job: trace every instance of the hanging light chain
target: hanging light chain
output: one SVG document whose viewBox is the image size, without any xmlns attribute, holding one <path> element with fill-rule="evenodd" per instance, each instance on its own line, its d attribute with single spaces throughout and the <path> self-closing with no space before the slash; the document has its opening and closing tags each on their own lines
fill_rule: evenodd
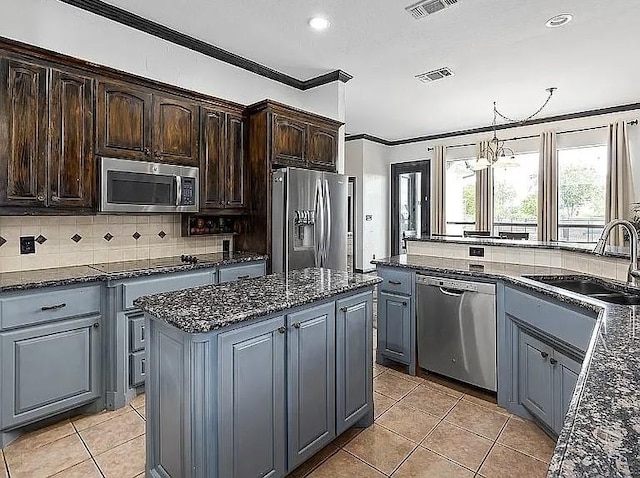
<svg viewBox="0 0 640 478">
<path fill-rule="evenodd" d="M 504 115 L 498 111 L 494 101 L 494 114 L 509 122 L 516 123 L 525 123 L 532 119 L 540 113 L 546 107 L 554 93 L 557 88 L 552 87 L 545 90 L 549 93 L 546 100 L 539 109 L 535 111 L 535 112 L 524 119 L 520 120 L 513 119 Z"/>
</svg>

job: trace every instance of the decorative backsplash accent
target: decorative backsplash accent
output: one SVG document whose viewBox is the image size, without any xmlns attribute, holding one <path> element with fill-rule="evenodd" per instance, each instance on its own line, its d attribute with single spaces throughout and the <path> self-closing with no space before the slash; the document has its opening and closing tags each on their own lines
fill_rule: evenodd
<svg viewBox="0 0 640 478">
<path fill-rule="evenodd" d="M 219 252 L 223 251 L 223 240 L 233 240 L 233 236 L 197 237 L 181 237 L 181 218 L 179 214 L 157 215 L 129 215 L 68 216 L 0 216 L 0 272 L 6 272 L 102 263 L 130 260 Z M 36 254 L 20 255 L 19 236 L 36 236 Z"/>
</svg>

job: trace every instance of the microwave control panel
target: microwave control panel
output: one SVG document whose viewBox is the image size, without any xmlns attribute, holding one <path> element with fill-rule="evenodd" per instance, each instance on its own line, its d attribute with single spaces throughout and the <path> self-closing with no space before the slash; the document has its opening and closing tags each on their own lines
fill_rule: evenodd
<svg viewBox="0 0 640 478">
<path fill-rule="evenodd" d="M 195 195 L 196 194 L 195 187 L 195 178 L 182 177 L 182 194 L 181 205 L 195 205 Z"/>
</svg>

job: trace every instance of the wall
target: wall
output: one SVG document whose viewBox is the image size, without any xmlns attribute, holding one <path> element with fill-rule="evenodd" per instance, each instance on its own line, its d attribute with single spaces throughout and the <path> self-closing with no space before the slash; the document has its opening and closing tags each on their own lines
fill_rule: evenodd
<svg viewBox="0 0 640 478">
<path fill-rule="evenodd" d="M 202 254 L 222 251 L 222 241 L 227 238 L 232 240 L 233 236 L 189 237 L 181 237 L 181 218 L 180 214 L 168 215 L 130 215 L 67 216 L 15 217 L 0 216 L 0 235 L 6 242 L 0 241 L 0 273 L 5 272 L 80 265 L 86 265 L 118 261 L 178 256 L 182 254 Z M 19 255 L 19 236 L 42 236 L 47 240 L 42 244 L 36 243 L 36 254 Z M 82 238 L 76 243 L 72 238 L 76 234 Z M 109 241 L 104 237 L 108 232 L 112 237 Z M 137 240 L 133 236 L 136 232 L 141 236 Z M 159 232 L 164 232 L 164 237 L 160 237 Z"/>
<path fill-rule="evenodd" d="M 319 94 L 312 89 L 305 92 L 265 78 L 104 18 L 55 0 L 3 0 L 0 18 L 0 35 L 23 42 L 152 79 L 247 105 L 267 98 L 340 120 L 337 103 L 341 100 L 338 86 Z"/>
<path fill-rule="evenodd" d="M 354 254 L 354 265 L 356 270 L 363 270 L 363 234 L 362 234 L 364 222 L 363 209 L 363 151 L 364 141 L 351 141 L 346 143 L 345 148 L 345 161 L 344 174 L 351 176 L 356 178 L 355 189 L 355 202 L 356 212 L 354 222 L 355 247 Z"/>
</svg>

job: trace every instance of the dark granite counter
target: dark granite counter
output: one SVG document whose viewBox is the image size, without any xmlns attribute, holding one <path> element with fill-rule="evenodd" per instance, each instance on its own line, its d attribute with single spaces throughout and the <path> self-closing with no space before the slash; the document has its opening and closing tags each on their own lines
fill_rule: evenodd
<svg viewBox="0 0 640 478">
<path fill-rule="evenodd" d="M 373 261 L 380 266 L 407 268 L 433 273 L 501 280 L 595 312 L 598 316 L 594 331 L 570 405 L 548 472 L 548 477 L 579 477 L 640 476 L 640 306 L 626 306 L 612 305 L 536 281 L 534 276 L 539 275 L 549 278 L 565 275 L 584 278 L 584 274 L 558 269 L 485 263 L 485 270 L 469 269 L 469 261 L 433 258 L 425 256 L 406 255 Z M 603 279 L 598 280 L 626 290 L 623 284 Z"/>
<path fill-rule="evenodd" d="M 543 249 L 560 250 L 584 253 L 593 255 L 594 244 L 586 243 L 577 243 L 557 241 L 515 240 L 503 239 L 491 237 L 469 237 L 467 238 L 455 236 L 419 236 L 405 239 L 408 241 L 448 243 L 453 244 L 478 245 L 490 247 L 491 246 L 496 246 L 526 248 Z M 618 258 L 629 258 L 629 248 L 608 246 L 604 256 Z"/>
<path fill-rule="evenodd" d="M 182 263 L 179 256 L 175 257 L 130 261 L 125 261 L 93 265 L 45 269 L 15 272 L 0 273 L 0 293 L 4 292 L 70 285 L 108 280 L 121 280 L 151 275 L 187 271 L 202 268 L 210 268 L 248 262 L 266 260 L 268 256 L 251 253 L 241 252 L 233 253 L 217 253 L 196 255 L 199 263 L 195 264 Z"/>
<path fill-rule="evenodd" d="M 237 323 L 313 302 L 358 289 L 372 286 L 382 281 L 377 277 L 318 268 L 309 268 L 291 271 L 287 274 L 276 274 L 217 285 L 210 285 L 139 298 L 133 303 L 147 313 L 188 333 L 203 333 Z"/>
</svg>

